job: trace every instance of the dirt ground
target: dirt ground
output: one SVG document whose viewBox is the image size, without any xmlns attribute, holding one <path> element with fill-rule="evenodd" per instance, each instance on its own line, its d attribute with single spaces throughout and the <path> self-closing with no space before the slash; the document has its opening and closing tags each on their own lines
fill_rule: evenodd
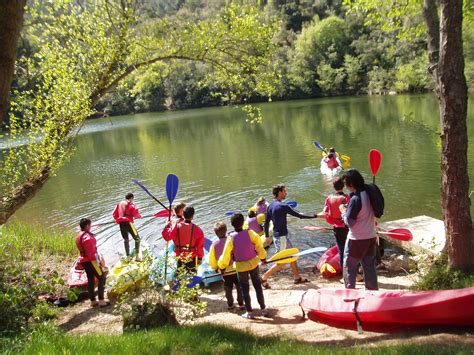
<svg viewBox="0 0 474 355">
<path fill-rule="evenodd" d="M 264 318 L 256 311 L 257 318 L 253 320 L 245 320 L 240 317 L 241 311 L 229 312 L 227 306 L 222 286 L 216 285 L 200 298 L 208 304 L 206 314 L 201 318 L 197 319 L 194 323 L 207 323 L 220 324 L 251 332 L 259 336 L 281 336 L 321 345 L 351 346 L 364 344 L 366 346 L 397 344 L 405 342 L 423 344 L 447 344 L 452 343 L 463 344 L 474 347 L 474 329 L 439 328 L 421 329 L 409 329 L 388 333 L 378 333 L 366 332 L 359 334 L 355 331 L 334 328 L 302 318 L 302 312 L 298 304 L 304 292 L 311 288 L 340 288 L 344 287 L 338 279 L 328 280 L 312 272 L 311 267 L 302 267 L 303 273 L 311 282 L 300 285 L 293 284 L 289 269 L 284 269 L 271 280 L 271 289 L 264 291 L 267 307 L 271 310 L 272 318 Z M 64 330 L 72 334 L 122 334 L 122 329 L 121 315 L 115 314 L 113 307 L 109 307 L 102 309 L 91 309 L 86 301 L 73 307 L 69 307 L 59 316 L 58 325 Z M 407 289 L 413 282 L 413 276 L 405 273 L 391 273 L 383 270 L 379 275 L 379 286 L 381 290 Z M 259 308 L 254 293 L 251 287 L 253 307 Z M 364 284 L 357 284 L 362 288 Z"/>
</svg>

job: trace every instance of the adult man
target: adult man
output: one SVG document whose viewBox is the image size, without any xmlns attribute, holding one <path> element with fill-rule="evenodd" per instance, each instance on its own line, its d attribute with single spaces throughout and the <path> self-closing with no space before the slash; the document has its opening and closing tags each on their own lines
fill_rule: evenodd
<svg viewBox="0 0 474 355">
<path fill-rule="evenodd" d="M 192 222 L 195 211 L 192 206 L 185 206 L 183 213 L 184 221 L 182 222 L 176 223 L 168 235 L 163 234 L 163 238 L 167 241 L 173 241 L 175 246 L 174 249 L 177 260 L 177 264 L 178 268 L 184 267 L 187 272 L 192 273 L 196 273 L 198 265 L 200 264 L 204 254 L 204 245 L 205 241 L 204 234 L 201 228 L 196 225 Z"/>
<path fill-rule="evenodd" d="M 343 174 L 342 178 L 346 186 L 351 193 L 348 206 L 342 205 L 340 207 L 344 222 L 349 228 L 347 239 L 344 252 L 343 272 L 345 285 L 346 288 L 355 288 L 357 272 L 359 263 L 361 264 L 364 271 L 365 288 L 369 290 L 377 290 L 378 286 L 376 268 L 376 257 L 377 239 L 375 219 L 373 210 L 363 177 L 356 169 L 349 169 Z"/>
<path fill-rule="evenodd" d="M 120 227 L 121 234 L 124 240 L 124 245 L 127 258 L 130 256 L 129 235 L 131 235 L 135 242 L 135 255 L 136 261 L 141 261 L 139 256 L 140 244 L 140 238 L 136 229 L 133 223 L 135 218 L 142 218 L 138 210 L 133 202 L 134 198 L 133 193 L 127 193 L 124 200 L 117 204 L 113 212 L 113 217 Z"/>
<path fill-rule="evenodd" d="M 302 219 L 308 219 L 317 218 L 317 214 L 308 215 L 302 214 L 296 211 L 285 203 L 282 201 L 286 198 L 287 194 L 286 188 L 284 184 L 279 184 L 274 186 L 272 192 L 274 196 L 275 200 L 269 205 L 264 226 L 265 234 L 268 239 L 269 235 L 269 225 L 272 220 L 274 228 L 273 234 L 276 252 L 292 247 L 291 242 L 288 238 L 287 219 L 287 214 Z M 283 268 L 284 264 L 275 264 L 261 278 L 263 288 L 271 288 L 267 281 L 270 276 Z M 291 267 L 294 277 L 294 283 L 298 284 L 310 281 L 301 277 L 299 271 L 296 261 L 291 263 Z"/>
</svg>

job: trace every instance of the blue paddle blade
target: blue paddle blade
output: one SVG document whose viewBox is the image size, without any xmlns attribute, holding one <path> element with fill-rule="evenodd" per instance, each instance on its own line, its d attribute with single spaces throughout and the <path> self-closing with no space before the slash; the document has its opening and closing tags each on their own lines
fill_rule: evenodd
<svg viewBox="0 0 474 355">
<path fill-rule="evenodd" d="M 150 196 L 154 198 L 154 197 L 148 189 L 136 179 L 132 178 L 131 181 L 135 184 L 137 185 L 142 189 Z"/>
<path fill-rule="evenodd" d="M 166 192 L 170 205 L 172 204 L 177 194 L 179 185 L 179 180 L 177 176 L 173 174 L 168 174 L 166 180 Z"/>
<path fill-rule="evenodd" d="M 296 201 L 286 201 L 285 203 L 292 208 L 296 208 L 298 204 L 297 203 Z"/>
<path fill-rule="evenodd" d="M 205 237 L 205 241 L 204 246 L 205 250 L 209 251 L 212 244 L 212 241 L 210 239 L 206 238 Z"/>
<path fill-rule="evenodd" d="M 321 151 L 325 152 L 325 149 L 315 140 L 314 139 L 313 144 L 316 148 L 321 150 Z"/>
<path fill-rule="evenodd" d="M 195 275 L 190 278 L 191 283 L 190 281 L 186 286 L 188 288 L 192 288 L 200 284 L 201 282 L 204 278 L 196 275 Z"/>
<path fill-rule="evenodd" d="M 327 249 L 326 247 L 314 247 L 300 252 L 294 255 L 297 256 L 301 256 L 313 253 L 321 252 L 325 252 Z"/>
<path fill-rule="evenodd" d="M 227 216 L 232 216 L 234 214 L 240 212 L 238 211 L 229 211 L 224 214 Z"/>
</svg>

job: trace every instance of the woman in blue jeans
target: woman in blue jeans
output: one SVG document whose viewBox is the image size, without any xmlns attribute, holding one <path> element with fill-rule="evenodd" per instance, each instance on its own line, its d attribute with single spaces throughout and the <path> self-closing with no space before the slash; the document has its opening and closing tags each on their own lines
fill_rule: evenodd
<svg viewBox="0 0 474 355">
<path fill-rule="evenodd" d="M 346 186 L 351 193 L 349 202 L 347 206 L 343 205 L 340 206 L 341 211 L 344 222 L 349 228 L 349 232 L 347 238 L 344 252 L 343 273 L 346 288 L 355 288 L 358 267 L 360 262 L 364 272 L 365 288 L 369 290 L 378 290 L 378 285 L 376 267 L 376 250 L 377 244 L 376 221 L 370 199 L 365 187 L 365 183 L 361 174 L 356 169 L 349 169 L 343 174 L 342 178 Z"/>
</svg>

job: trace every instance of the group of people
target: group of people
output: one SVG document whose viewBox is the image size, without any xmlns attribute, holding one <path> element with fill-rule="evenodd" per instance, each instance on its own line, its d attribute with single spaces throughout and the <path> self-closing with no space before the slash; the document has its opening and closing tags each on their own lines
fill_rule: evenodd
<svg viewBox="0 0 474 355">
<path fill-rule="evenodd" d="M 333 182 L 335 192 L 327 197 L 322 213 L 304 214 L 297 211 L 284 202 L 287 192 L 284 184 L 275 185 L 272 191 L 274 199 L 269 205 L 262 197 L 250 211 L 246 222 L 242 213 L 234 213 L 229 220 L 234 230 L 228 234 L 227 225 L 222 221 L 215 223 L 214 229 L 217 239 L 213 242 L 209 252 L 209 265 L 223 274 L 225 293 L 229 310 L 235 310 L 233 294 L 234 286 L 237 291 L 237 302 L 240 310 L 246 310 L 242 317 L 250 319 L 255 317 L 251 303 L 250 292 L 250 279 L 254 287 L 262 316 L 269 316 L 264 297 L 263 289 L 270 289 L 269 278 L 283 268 L 285 264 L 275 264 L 260 276 L 259 264 L 267 264 L 267 253 L 261 236 L 265 235 L 265 241 L 270 241 L 270 225 L 273 224 L 273 236 L 276 252 L 292 247 L 287 224 L 287 215 L 303 219 L 324 218 L 332 225 L 343 268 L 343 277 L 346 288 L 355 288 L 358 271 L 361 265 L 363 271 L 366 289 L 374 290 L 378 289 L 376 266 L 377 235 L 376 230 L 376 220 L 367 187 L 361 174 L 356 169 L 349 169 Z M 185 268 L 189 273 L 194 274 L 204 255 L 204 232 L 193 221 L 195 209 L 181 202 L 174 206 L 172 215 L 162 231 L 163 240 L 173 241 L 178 268 Z M 84 259 L 83 264 L 89 279 L 92 306 L 103 306 L 107 304 L 104 300 L 103 293 L 105 278 L 103 270 L 104 264 L 100 259 L 95 243 L 95 239 L 90 232 L 90 220 L 84 219 L 80 222 L 81 232 L 76 239 L 76 243 Z M 135 259 L 140 262 L 139 251 L 140 239 L 133 223 L 134 219 L 141 217 L 133 201 L 133 194 L 129 193 L 124 200 L 117 205 L 113 214 L 123 236 L 126 255 L 130 257 L 129 234 L 135 240 Z M 310 281 L 302 277 L 295 260 L 291 265 L 295 285 Z M 94 278 L 99 279 L 99 301 L 94 300 Z M 349 190 L 350 195 L 344 194 L 344 186 Z"/>
</svg>

